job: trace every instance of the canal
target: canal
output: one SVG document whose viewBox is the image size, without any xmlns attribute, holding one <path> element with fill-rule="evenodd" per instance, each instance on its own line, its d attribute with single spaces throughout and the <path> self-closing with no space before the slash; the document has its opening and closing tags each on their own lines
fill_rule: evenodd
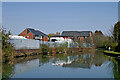
<svg viewBox="0 0 120 80">
<path fill-rule="evenodd" d="M 18 59 L 16 63 L 12 64 L 3 64 L 2 67 L 2 77 L 5 78 L 120 78 L 120 61 L 108 56 L 104 55 L 103 50 L 96 50 L 90 53 L 81 53 L 72 54 L 74 53 L 64 54 L 58 54 L 54 56 L 50 57 L 42 56 L 40 55 L 36 57 L 30 57 L 22 58 L 22 61 Z"/>
</svg>

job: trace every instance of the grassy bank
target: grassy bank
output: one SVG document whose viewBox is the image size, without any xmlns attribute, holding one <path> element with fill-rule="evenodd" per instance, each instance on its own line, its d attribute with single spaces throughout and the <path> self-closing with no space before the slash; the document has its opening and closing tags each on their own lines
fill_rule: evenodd
<svg viewBox="0 0 120 80">
<path fill-rule="evenodd" d="M 120 52 L 108 51 L 104 51 L 104 53 L 108 53 L 115 54 L 120 54 Z"/>
<path fill-rule="evenodd" d="M 104 51 L 104 55 L 105 54 L 109 56 L 116 57 L 120 57 L 120 52 L 108 51 Z"/>
</svg>

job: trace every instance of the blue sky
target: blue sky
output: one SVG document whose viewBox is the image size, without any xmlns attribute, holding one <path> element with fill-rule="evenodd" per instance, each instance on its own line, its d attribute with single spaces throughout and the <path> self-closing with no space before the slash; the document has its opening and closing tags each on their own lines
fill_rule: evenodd
<svg viewBox="0 0 120 80">
<path fill-rule="evenodd" d="M 120 0 L 2 0 L 2 2 L 118 2 Z"/>
<path fill-rule="evenodd" d="M 43 32 L 47 34 L 50 33 L 61 32 L 65 30 L 72 30 L 83 31 L 81 30 L 90 31 L 101 30 L 104 34 L 108 33 L 110 27 L 116 23 L 118 19 L 118 3 L 116 2 L 17 2 L 3 2 L 2 7 L 2 19 L 3 25 L 7 30 L 11 30 L 12 34 L 17 35 L 26 28 L 30 27 L 31 28 L 38 29 Z"/>
</svg>

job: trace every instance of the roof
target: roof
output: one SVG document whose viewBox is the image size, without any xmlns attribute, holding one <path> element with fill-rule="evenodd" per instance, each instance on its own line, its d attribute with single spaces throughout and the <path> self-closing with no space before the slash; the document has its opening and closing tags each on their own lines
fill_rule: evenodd
<svg viewBox="0 0 120 80">
<path fill-rule="evenodd" d="M 63 31 L 61 35 L 70 36 L 89 36 L 89 33 L 92 31 Z"/>
<path fill-rule="evenodd" d="M 42 32 L 41 31 L 30 28 L 27 28 L 28 32 L 27 33 L 31 32 L 35 35 L 43 36 L 48 37 L 47 35 Z"/>
<path fill-rule="evenodd" d="M 52 35 L 54 36 L 50 36 L 53 37 L 65 37 L 65 35 Z"/>
</svg>

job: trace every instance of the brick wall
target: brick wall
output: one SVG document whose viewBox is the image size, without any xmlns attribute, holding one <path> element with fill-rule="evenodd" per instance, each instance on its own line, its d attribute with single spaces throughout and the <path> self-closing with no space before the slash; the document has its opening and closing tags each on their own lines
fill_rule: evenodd
<svg viewBox="0 0 120 80">
<path fill-rule="evenodd" d="M 92 35 L 91 31 L 89 36 L 90 38 L 91 40 Z"/>
<path fill-rule="evenodd" d="M 48 38 L 44 36 L 43 37 L 42 41 L 43 40 L 44 41 L 48 41 Z"/>
<path fill-rule="evenodd" d="M 19 36 L 21 36 L 25 37 L 29 39 L 34 39 L 34 36 L 32 32 L 29 32 L 27 35 L 27 27 L 24 31 L 19 34 Z M 48 38 L 44 36 L 43 36 L 41 40 L 46 41 L 48 41 Z"/>
<path fill-rule="evenodd" d="M 29 39 L 33 39 L 33 33 L 29 32 L 27 35 L 27 27 L 26 29 L 18 35 L 25 37 Z"/>
<path fill-rule="evenodd" d="M 19 34 L 19 36 L 23 36 L 24 38 L 27 34 L 27 29 L 24 30 L 24 31 Z"/>
<path fill-rule="evenodd" d="M 33 33 L 31 32 L 30 32 L 26 35 L 29 36 L 25 38 L 31 39 L 35 38 L 34 37 Z"/>
</svg>

